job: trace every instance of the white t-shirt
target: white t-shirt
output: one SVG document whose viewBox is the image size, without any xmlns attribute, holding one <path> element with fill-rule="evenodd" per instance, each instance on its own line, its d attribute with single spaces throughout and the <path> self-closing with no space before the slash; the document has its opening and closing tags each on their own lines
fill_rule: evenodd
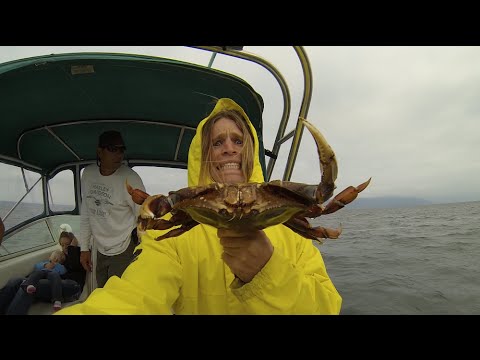
<svg viewBox="0 0 480 360">
<path fill-rule="evenodd" d="M 82 251 L 90 251 L 90 239 L 92 235 L 99 252 L 108 256 L 117 255 L 125 251 L 129 244 L 132 231 L 136 226 L 140 206 L 134 203 L 126 188 L 125 179 L 133 187 L 145 191 L 144 185 L 140 177 L 134 170 L 123 164 L 112 174 L 108 176 L 101 175 L 100 169 L 95 163 L 85 168 L 82 175 L 82 203 L 80 211 L 81 217 L 79 243 Z"/>
</svg>

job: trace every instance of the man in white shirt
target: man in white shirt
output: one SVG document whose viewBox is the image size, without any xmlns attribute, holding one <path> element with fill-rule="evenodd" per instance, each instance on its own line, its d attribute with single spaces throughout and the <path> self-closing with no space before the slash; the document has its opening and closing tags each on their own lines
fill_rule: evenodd
<svg viewBox="0 0 480 360">
<path fill-rule="evenodd" d="M 125 184 L 126 179 L 133 188 L 145 190 L 144 185 L 139 175 L 129 167 L 123 164 L 124 156 L 126 149 L 122 136 L 118 131 L 106 131 L 99 136 L 97 151 L 97 164 L 90 165 L 85 168 L 82 175 L 82 203 L 80 212 L 81 218 L 79 240 L 81 251 L 80 262 L 87 272 L 92 270 L 92 260 L 90 242 L 92 236 L 97 249 L 96 279 L 98 287 L 103 287 L 109 278 L 115 275 L 120 277 L 133 258 L 133 252 L 136 245 L 132 239 L 132 231 L 136 228 L 139 206 L 133 202 L 127 191 Z"/>
</svg>

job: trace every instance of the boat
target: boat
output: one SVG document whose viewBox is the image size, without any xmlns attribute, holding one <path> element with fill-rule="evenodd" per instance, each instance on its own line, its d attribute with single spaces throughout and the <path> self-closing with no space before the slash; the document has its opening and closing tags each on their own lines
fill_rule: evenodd
<svg viewBox="0 0 480 360">
<path fill-rule="evenodd" d="M 0 214 L 6 226 L 6 232 L 0 248 L 0 288 L 13 276 L 26 276 L 33 268 L 34 263 L 46 259 L 53 250 L 59 248 L 57 242 L 61 224 L 70 224 L 74 233 L 79 234 L 81 194 L 81 173 L 85 166 L 96 162 L 95 151 L 97 138 L 101 132 L 114 128 L 124 134 L 128 152 L 126 163 L 130 167 L 179 169 L 179 177 L 186 179 L 188 149 L 197 125 L 213 108 L 216 99 L 230 97 L 245 109 L 257 131 L 260 145 L 260 160 L 266 181 L 270 181 L 281 148 L 291 139 L 289 153 L 283 172 L 283 180 L 290 180 L 303 132 L 303 124 L 298 118 L 307 118 L 312 92 L 312 73 L 306 50 L 301 46 L 293 46 L 303 72 L 303 95 L 298 115 L 292 116 L 297 121 L 291 132 L 285 133 L 291 114 L 291 100 L 289 87 L 284 77 L 273 63 L 258 54 L 249 52 L 242 46 L 194 46 L 189 48 L 209 54 L 208 65 L 178 59 L 123 53 L 84 52 L 51 54 L 20 59 L 0 64 L 0 117 L 2 125 L 0 136 L 0 173 L 11 175 L 7 189 L 2 190 L 0 199 L 5 206 Z M 263 98 L 248 82 L 238 75 L 214 68 L 217 55 L 248 62 L 271 74 L 280 87 L 282 97 L 275 106 L 283 105 L 281 116 L 276 121 L 277 134 L 271 149 L 264 148 Z M 87 281 L 80 298 L 74 303 L 84 301 L 96 286 L 94 271 L 87 274 Z M 31 308 L 29 314 L 51 314 L 51 304 L 37 302 Z M 7 204 L 9 187 L 23 187 L 23 196 Z M 92 254 L 96 253 L 94 243 Z"/>
</svg>

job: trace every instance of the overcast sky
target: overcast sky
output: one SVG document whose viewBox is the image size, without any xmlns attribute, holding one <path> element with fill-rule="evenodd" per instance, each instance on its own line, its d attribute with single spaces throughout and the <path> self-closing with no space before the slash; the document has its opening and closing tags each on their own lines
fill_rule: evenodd
<svg viewBox="0 0 480 360">
<path fill-rule="evenodd" d="M 336 153 L 339 168 L 336 194 L 349 185 L 358 185 L 372 176 L 372 181 L 361 197 L 397 196 L 418 197 L 438 203 L 473 201 L 480 200 L 480 147 L 479 143 L 480 127 L 480 47 L 342 47 L 306 46 L 306 50 L 313 70 L 313 96 L 307 118 L 319 128 Z M 245 79 L 264 98 L 264 140 L 267 150 L 272 148 L 283 106 L 280 88 L 271 74 L 262 68 L 230 57 L 218 55 L 212 67 L 237 74 Z M 57 53 L 84 51 L 119 52 L 161 56 L 179 56 L 184 61 L 194 59 L 207 66 L 211 53 L 178 47 L 0 47 L 0 63 L 25 57 Z M 287 133 L 294 127 L 299 110 L 303 88 L 300 64 L 292 47 L 249 47 L 244 50 L 257 53 L 270 61 L 282 72 L 288 83 L 292 99 L 292 110 Z M 291 180 L 313 184 L 320 180 L 320 171 L 314 143 L 309 133 L 305 130 Z M 177 189 L 186 184 L 186 172 L 166 174 L 159 178 L 148 173 L 140 173 L 149 192 L 161 192 Z M 282 178 L 291 140 L 282 147 L 272 179 Z M 0 190 L 0 200 L 18 200 L 22 194 L 13 196 L 11 190 Z M 1 189 L 9 189 L 4 183 L 7 177 L 4 169 L 0 179 Z"/>
</svg>

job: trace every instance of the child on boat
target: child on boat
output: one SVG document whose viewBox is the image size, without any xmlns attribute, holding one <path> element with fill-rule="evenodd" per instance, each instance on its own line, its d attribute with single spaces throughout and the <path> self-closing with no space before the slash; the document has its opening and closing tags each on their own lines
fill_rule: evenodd
<svg viewBox="0 0 480 360">
<path fill-rule="evenodd" d="M 60 250 L 54 250 L 51 254 L 48 261 L 44 261 L 34 264 L 34 270 L 26 279 L 21 286 L 28 294 L 35 294 L 38 283 L 41 279 L 49 279 L 51 283 L 53 308 L 55 312 L 61 309 L 62 292 L 61 275 L 64 275 L 67 271 L 63 264 L 66 258 L 64 252 Z"/>
</svg>

